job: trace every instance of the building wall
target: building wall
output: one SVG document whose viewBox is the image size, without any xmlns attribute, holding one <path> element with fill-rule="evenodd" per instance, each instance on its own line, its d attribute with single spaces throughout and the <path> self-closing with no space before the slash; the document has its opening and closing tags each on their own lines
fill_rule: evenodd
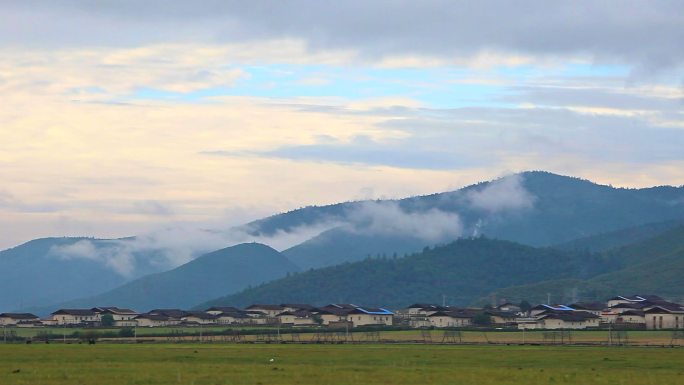
<svg viewBox="0 0 684 385">
<path fill-rule="evenodd" d="M 359 314 L 351 314 L 347 316 L 347 320 L 353 324 L 353 327 L 368 325 L 385 325 L 392 326 L 392 315 L 381 315 Z"/>
<path fill-rule="evenodd" d="M 69 325 L 78 324 L 86 322 L 100 322 L 100 316 L 96 314 L 91 316 L 81 316 L 66 314 L 58 314 L 51 317 L 58 325 Z"/>
<path fill-rule="evenodd" d="M 447 316 L 435 316 L 429 318 L 431 326 L 438 327 L 459 327 L 471 325 L 471 319 L 465 318 L 458 318 Z"/>
<path fill-rule="evenodd" d="M 543 329 L 585 329 L 589 327 L 594 327 L 598 326 L 598 319 L 593 319 L 584 321 L 576 322 L 570 322 L 557 319 L 545 319 L 541 321 Z"/>
<path fill-rule="evenodd" d="M 662 313 L 654 313 L 650 314 L 645 315 L 646 330 L 671 329 L 679 329 L 684 328 L 684 313 L 680 314 Z"/>
</svg>

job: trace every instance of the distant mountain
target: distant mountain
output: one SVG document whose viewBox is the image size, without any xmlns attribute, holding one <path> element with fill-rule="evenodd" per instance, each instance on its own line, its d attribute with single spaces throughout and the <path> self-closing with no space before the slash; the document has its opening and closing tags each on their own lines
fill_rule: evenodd
<svg viewBox="0 0 684 385">
<path fill-rule="evenodd" d="M 583 251 L 600 252 L 636 243 L 659 235 L 677 227 L 684 225 L 684 221 L 667 221 L 663 222 L 651 223 L 595 235 L 578 239 L 553 246 L 555 248 L 568 251 Z"/>
<path fill-rule="evenodd" d="M 239 291 L 251 285 L 256 285 L 282 277 L 299 269 L 295 265 L 277 251 L 265 245 L 256 243 L 247 243 L 226 248 L 203 255 L 170 271 L 149 275 L 112 290 L 93 297 L 67 302 L 59 307 L 123 306 L 142 311 L 146 311 L 153 308 L 187 308 L 211 296 Z"/>
<path fill-rule="evenodd" d="M 44 238 L 31 241 L 16 247 L 0 252 L 0 269 L 3 273 L 0 283 L 0 309 L 7 311 L 34 306 L 47 305 L 89 295 L 94 295 L 111 289 L 139 276 L 159 271 L 163 266 L 154 264 L 156 257 L 152 251 L 143 255 L 134 252 L 118 255 L 117 250 L 123 240 L 110 240 L 86 238 Z M 129 266 L 136 266 L 133 271 L 122 270 L 126 266 L 111 266 L 116 262 L 125 262 Z M 114 260 L 104 261 L 104 255 Z"/>
<path fill-rule="evenodd" d="M 504 239 L 534 246 L 550 246 L 602 233 L 659 222 L 684 220 L 684 188 L 664 186 L 640 189 L 627 189 L 601 185 L 577 178 L 562 176 L 546 172 L 525 172 L 489 182 L 479 183 L 456 191 L 398 200 L 351 202 L 319 207 L 308 207 L 256 221 L 248 225 L 255 233 L 268 235 L 329 222 L 331 230 L 283 252 L 303 268 L 329 266 L 348 261 L 354 261 L 378 254 L 409 253 L 421 250 L 424 246 L 450 242 L 460 236 L 486 235 L 491 238 Z M 420 225 L 410 225 L 420 220 Z"/>
<path fill-rule="evenodd" d="M 675 300 L 684 300 L 684 226 L 680 226 L 648 239 L 640 241 L 634 244 L 610 250 L 603 253 L 604 258 L 619 266 L 614 270 L 588 279 L 564 280 L 550 280 L 533 284 L 510 287 L 496 290 L 494 295 L 512 300 L 526 299 L 532 301 L 546 301 L 547 294 L 551 296 L 553 302 L 571 302 L 575 300 L 590 301 L 620 294 L 641 293 L 654 293 Z"/>
<path fill-rule="evenodd" d="M 350 302 L 377 306 L 402 307 L 414 302 L 441 302 L 443 294 L 451 304 L 466 305 L 497 288 L 550 279 L 588 278 L 613 269 L 615 261 L 587 253 L 565 253 L 557 250 L 535 248 L 511 242 L 481 238 L 462 239 L 452 243 L 402 258 L 376 258 L 300 273 L 231 295 L 206 302 L 198 307 L 213 305 L 245 306 L 254 303 L 277 303 L 290 302 L 320 304 L 328 302 Z"/>
</svg>

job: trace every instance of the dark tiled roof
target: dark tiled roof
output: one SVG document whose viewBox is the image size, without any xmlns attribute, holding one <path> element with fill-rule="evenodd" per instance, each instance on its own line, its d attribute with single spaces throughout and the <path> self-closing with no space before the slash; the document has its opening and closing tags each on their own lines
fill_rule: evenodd
<svg viewBox="0 0 684 385">
<path fill-rule="evenodd" d="M 97 314 L 90 309 L 60 309 L 50 314 L 56 315 L 63 314 L 81 316 L 93 316 Z"/>
<path fill-rule="evenodd" d="M 5 317 L 15 319 L 39 319 L 39 317 L 33 314 L 29 313 L 2 313 L 1 312 L 0 317 Z"/>
<path fill-rule="evenodd" d="M 579 310 L 584 310 L 601 311 L 606 308 L 606 304 L 597 302 L 588 303 L 584 302 L 578 302 L 580 303 L 575 303 L 568 306 L 570 307 Z"/>
<path fill-rule="evenodd" d="M 216 307 L 211 307 L 206 310 L 207 312 L 210 311 L 219 311 L 224 313 L 229 312 L 240 312 L 241 310 L 234 307 L 230 307 L 214 306 Z"/>
<path fill-rule="evenodd" d="M 92 311 L 102 313 L 106 313 L 119 314 L 130 315 L 139 314 L 135 311 L 130 309 L 125 308 L 111 307 L 97 307 L 91 309 Z"/>
<path fill-rule="evenodd" d="M 250 306 L 245 309 L 254 309 L 273 310 L 283 311 L 283 306 L 274 304 L 254 304 Z"/>
<path fill-rule="evenodd" d="M 582 322 L 587 320 L 600 318 L 600 317 L 588 312 L 580 311 L 567 312 L 563 311 L 564 312 L 549 312 L 540 317 L 540 319 L 559 319 L 568 322 Z"/>
<path fill-rule="evenodd" d="M 183 310 L 177 309 L 154 309 L 150 311 L 149 310 L 148 314 L 159 314 L 167 316 L 173 318 L 180 318 L 184 316 L 189 312 Z"/>
<path fill-rule="evenodd" d="M 219 317 L 218 316 L 203 312 L 204 311 L 189 311 L 183 316 L 186 317 L 193 317 L 205 320 L 211 320 L 216 319 Z"/>
<path fill-rule="evenodd" d="M 142 314 L 134 318 L 137 319 L 147 319 L 157 321 L 166 321 L 170 320 L 171 317 L 165 316 L 167 315 L 153 313 L 153 314 L 148 313 L 146 314 Z"/>
<path fill-rule="evenodd" d="M 314 306 L 307 304 L 279 304 L 284 308 L 291 308 L 299 310 L 311 310 L 315 308 Z"/>
</svg>

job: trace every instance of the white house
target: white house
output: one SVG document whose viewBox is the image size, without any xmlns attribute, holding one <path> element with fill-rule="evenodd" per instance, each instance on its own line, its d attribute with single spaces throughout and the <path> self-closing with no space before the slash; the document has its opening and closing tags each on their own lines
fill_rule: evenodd
<svg viewBox="0 0 684 385">
<path fill-rule="evenodd" d="M 469 311 L 457 310 L 453 310 L 451 311 L 441 311 L 433 313 L 428 316 L 429 321 L 431 326 L 439 328 L 448 327 L 462 327 L 472 325 L 475 314 Z"/>
<path fill-rule="evenodd" d="M 136 326 L 137 322 L 135 320 L 139 313 L 130 309 L 121 308 L 115 307 L 96 307 L 91 309 L 91 310 L 100 315 L 100 318 L 106 314 L 110 314 L 114 321 L 114 326 L 121 327 L 127 326 L 128 327 L 132 326 Z"/>
<path fill-rule="evenodd" d="M 353 327 L 372 325 L 382 325 L 391 326 L 393 323 L 393 319 L 394 313 L 384 308 L 369 308 L 357 307 L 357 308 L 349 312 L 347 316 L 347 321 L 352 323 Z"/>
<path fill-rule="evenodd" d="M 0 313 L 0 325 L 7 326 L 16 326 L 25 327 L 42 326 L 40 318 L 33 314 L 29 313 Z"/>
<path fill-rule="evenodd" d="M 680 305 L 671 303 L 664 304 L 665 303 L 650 307 L 644 311 L 644 315 L 646 327 L 648 330 L 671 329 L 680 329 L 684 328 L 684 307 Z"/>
<path fill-rule="evenodd" d="M 76 325 L 91 324 L 89 325 L 99 324 L 101 315 L 90 309 L 59 309 L 51 314 L 52 318 L 56 325 Z"/>
</svg>

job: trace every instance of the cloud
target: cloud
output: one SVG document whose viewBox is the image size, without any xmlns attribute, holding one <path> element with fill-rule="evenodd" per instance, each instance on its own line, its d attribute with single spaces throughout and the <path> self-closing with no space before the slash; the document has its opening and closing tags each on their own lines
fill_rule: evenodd
<svg viewBox="0 0 684 385">
<path fill-rule="evenodd" d="M 523 177 L 519 174 L 515 174 L 500 178 L 486 184 L 482 187 L 475 187 L 465 192 L 466 200 L 471 207 L 477 209 L 486 211 L 490 213 L 496 213 L 504 211 L 529 209 L 533 207 L 535 199 L 525 188 L 523 182 Z"/>
<path fill-rule="evenodd" d="M 423 211 L 408 211 L 401 207 L 397 201 L 366 201 L 355 205 L 346 214 L 345 223 L 341 228 L 347 231 L 360 233 L 366 235 L 383 235 L 402 236 L 422 239 L 427 241 L 436 242 L 458 238 L 462 233 L 463 229 L 459 214 L 435 209 Z"/>
<path fill-rule="evenodd" d="M 659 0 L 647 2 L 611 1 L 552 2 L 537 0 L 517 1 L 489 0 L 472 3 L 437 0 L 417 2 L 376 1 L 370 2 L 355 0 L 331 4 L 314 1 L 279 3 L 204 0 L 191 3 L 179 1 L 157 2 L 120 1 L 112 2 L 26 0 L 21 2 L 4 2 L 0 11 L 0 36 L 7 36 L 0 43 L 51 46 L 135 46 L 172 41 L 219 44 L 240 41 L 251 43 L 285 37 L 302 42 L 310 53 L 326 51 L 353 51 L 359 59 L 381 62 L 402 61 L 412 65 L 433 61 L 454 62 L 465 56 L 477 56 L 484 52 L 495 52 L 489 56 L 509 56 L 506 61 L 516 65 L 526 56 L 543 57 L 556 56 L 577 57 L 589 61 L 622 62 L 651 71 L 657 69 L 681 66 L 684 59 L 680 43 L 684 36 L 683 5 L 678 1 Z"/>
<path fill-rule="evenodd" d="M 257 242 L 266 244 L 278 250 L 282 250 L 303 242 L 337 225 L 323 221 L 307 226 L 297 226 L 287 230 L 278 230 L 271 234 L 265 235 L 256 234 L 249 226 L 220 230 L 203 228 L 196 224 L 186 224 L 176 223 L 135 237 L 113 240 L 82 240 L 70 245 L 52 247 L 50 251 L 51 256 L 65 260 L 84 259 L 97 262 L 111 269 L 126 278 L 131 279 L 151 273 L 169 270 L 186 263 L 203 254 L 242 243 Z"/>
</svg>

